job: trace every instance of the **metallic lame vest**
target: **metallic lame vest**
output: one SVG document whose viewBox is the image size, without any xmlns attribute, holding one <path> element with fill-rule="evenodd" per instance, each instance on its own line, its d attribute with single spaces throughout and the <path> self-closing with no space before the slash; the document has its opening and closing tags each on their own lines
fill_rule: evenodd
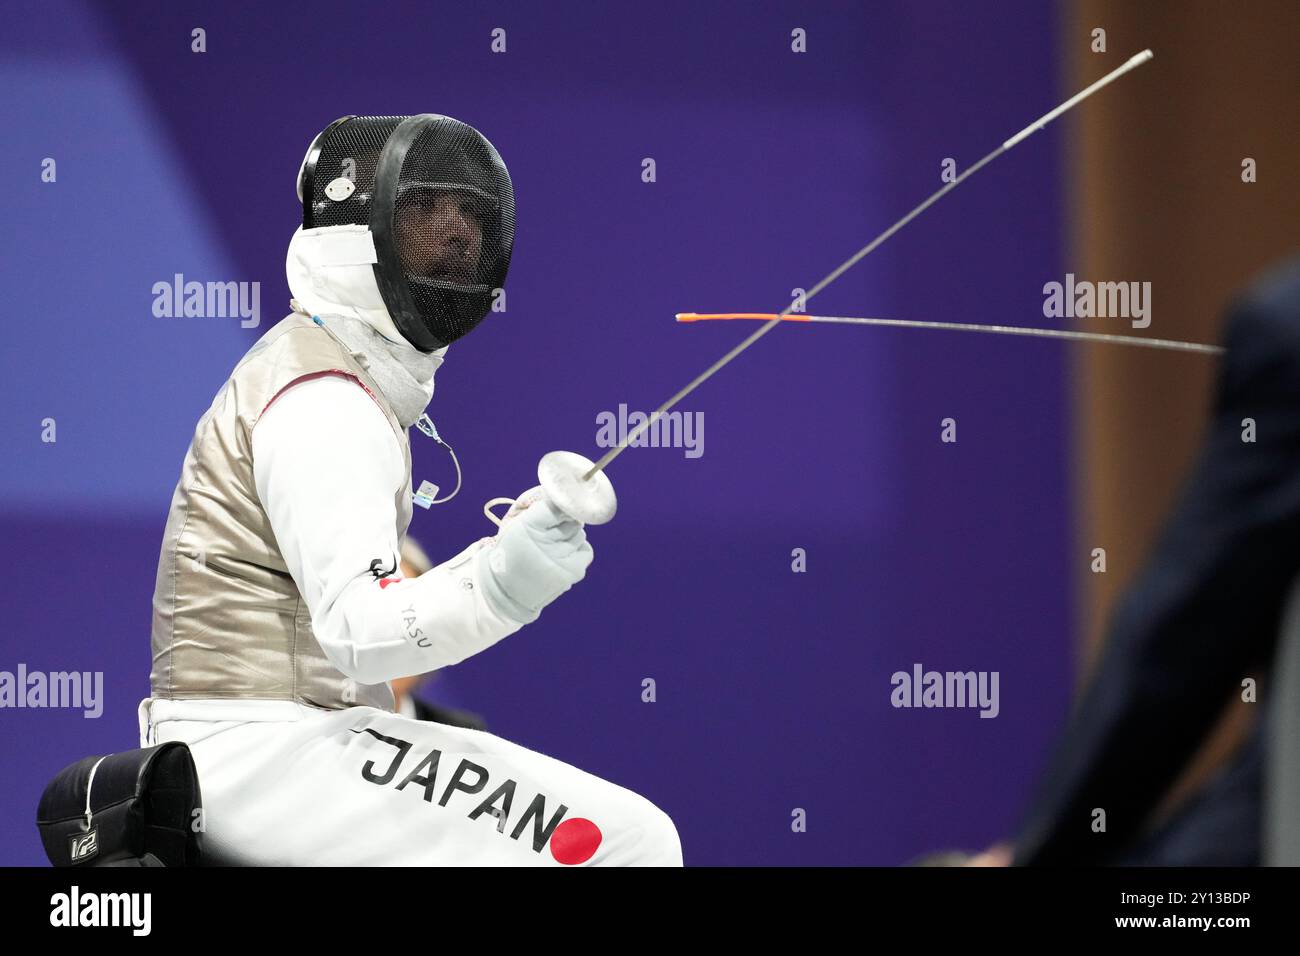
<svg viewBox="0 0 1300 956">
<path fill-rule="evenodd" d="M 406 481 L 396 495 L 397 537 L 403 539 L 411 518 L 409 437 L 371 377 L 331 335 L 306 317 L 294 313 L 271 329 L 241 360 L 198 424 L 173 497 L 160 554 L 153 605 L 151 695 L 158 699 L 278 699 L 330 710 L 364 704 L 392 711 L 393 697 L 387 684 L 363 685 L 349 679 L 328 661 L 313 634 L 309 610 L 287 568 L 254 484 L 251 433 L 259 417 L 279 394 L 297 381 L 328 374 L 342 374 L 357 380 L 374 398 L 397 435 L 405 460 Z"/>
</svg>

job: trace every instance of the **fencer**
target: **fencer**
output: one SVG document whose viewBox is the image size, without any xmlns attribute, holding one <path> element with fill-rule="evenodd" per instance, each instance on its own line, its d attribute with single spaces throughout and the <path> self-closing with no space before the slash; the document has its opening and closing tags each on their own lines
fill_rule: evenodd
<svg viewBox="0 0 1300 956">
<path fill-rule="evenodd" d="M 294 311 L 268 331 L 239 362 L 197 425 L 170 507 L 160 555 L 153 606 L 151 692 L 138 708 L 142 746 L 181 739 L 193 750 L 202 790 L 205 855 L 219 863 L 295 865 L 681 865 L 681 846 L 671 818 L 641 795 L 485 732 L 417 721 L 394 713 L 388 679 L 453 665 L 517 632 L 584 577 L 593 554 L 583 526 L 559 510 L 539 487 L 520 495 L 497 531 L 413 580 L 402 577 L 397 557 L 412 514 L 410 426 L 422 424 L 449 344 L 471 332 L 489 313 L 509 267 L 515 230 L 511 179 L 497 151 L 476 129 L 443 115 L 340 118 L 313 140 L 297 177 L 304 220 L 290 242 L 286 266 Z"/>
</svg>

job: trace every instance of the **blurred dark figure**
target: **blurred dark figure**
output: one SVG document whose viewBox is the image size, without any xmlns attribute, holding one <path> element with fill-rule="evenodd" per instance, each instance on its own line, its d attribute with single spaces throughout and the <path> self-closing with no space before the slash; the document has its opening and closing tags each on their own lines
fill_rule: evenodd
<svg viewBox="0 0 1300 956">
<path fill-rule="evenodd" d="M 1193 469 L 1147 563 L 1116 607 L 1100 662 L 1055 751 L 1014 843 L 1014 863 L 1024 865 L 1257 865 L 1261 860 L 1261 809 L 1270 731 L 1269 692 L 1286 681 L 1272 670 L 1287 601 L 1300 569 L 1300 260 L 1296 258 L 1255 284 L 1231 306 L 1211 418 Z M 1250 736 L 1223 768 L 1155 827 L 1151 818 L 1222 713 L 1247 677 L 1257 680 L 1259 703 L 1239 705 L 1260 708 Z M 1105 832 L 1094 832 L 1095 809 L 1105 810 Z M 1291 819 L 1300 818 L 1300 805 L 1284 808 Z M 1254 424 L 1254 442 L 1245 439 L 1250 419 Z"/>
</svg>

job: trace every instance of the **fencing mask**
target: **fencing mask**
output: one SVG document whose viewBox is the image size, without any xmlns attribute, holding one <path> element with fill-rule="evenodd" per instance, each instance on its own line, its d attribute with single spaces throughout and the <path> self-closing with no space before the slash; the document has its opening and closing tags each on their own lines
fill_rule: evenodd
<svg viewBox="0 0 1300 956">
<path fill-rule="evenodd" d="M 369 230 L 364 240 L 373 241 L 373 260 L 365 250 L 386 309 L 399 333 L 421 352 L 438 350 L 473 330 L 490 311 L 495 290 L 501 288 L 509 268 L 514 235 L 514 201 L 510 176 L 496 149 L 476 129 L 449 117 L 431 113 L 411 116 L 346 116 L 332 123 L 311 144 L 298 177 L 298 194 L 303 206 L 303 232 L 342 226 L 355 237 L 358 225 Z"/>
</svg>

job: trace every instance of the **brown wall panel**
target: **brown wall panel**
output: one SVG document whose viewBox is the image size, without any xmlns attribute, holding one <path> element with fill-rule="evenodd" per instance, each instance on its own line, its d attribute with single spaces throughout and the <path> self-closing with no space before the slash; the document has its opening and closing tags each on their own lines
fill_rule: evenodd
<svg viewBox="0 0 1300 956">
<path fill-rule="evenodd" d="M 1293 0 L 1238 2 L 1174 2 L 1163 0 L 1076 0 L 1065 19 L 1063 39 L 1071 89 L 1083 86 L 1145 47 L 1153 48 L 1156 59 L 1082 108 L 1067 133 L 1071 214 L 1070 268 L 1080 279 L 1152 282 L 1152 324 L 1139 331 L 1118 319 L 1074 320 L 1078 326 L 1197 341 L 1214 340 L 1230 295 L 1269 264 L 1298 248 L 1300 213 L 1300 2 Z M 1208 405 L 1216 360 L 1208 357 L 1099 346 L 1074 349 L 1077 535 L 1083 663 L 1093 660 L 1114 600 L 1141 564 L 1194 453 Z M 1108 573 L 1091 574 L 1086 557 L 1094 546 L 1107 548 Z M 1247 156 L 1258 162 L 1258 183 L 1242 183 L 1241 162 Z M 1091 30 L 1106 29 L 1108 53 L 1091 52 Z"/>
</svg>

